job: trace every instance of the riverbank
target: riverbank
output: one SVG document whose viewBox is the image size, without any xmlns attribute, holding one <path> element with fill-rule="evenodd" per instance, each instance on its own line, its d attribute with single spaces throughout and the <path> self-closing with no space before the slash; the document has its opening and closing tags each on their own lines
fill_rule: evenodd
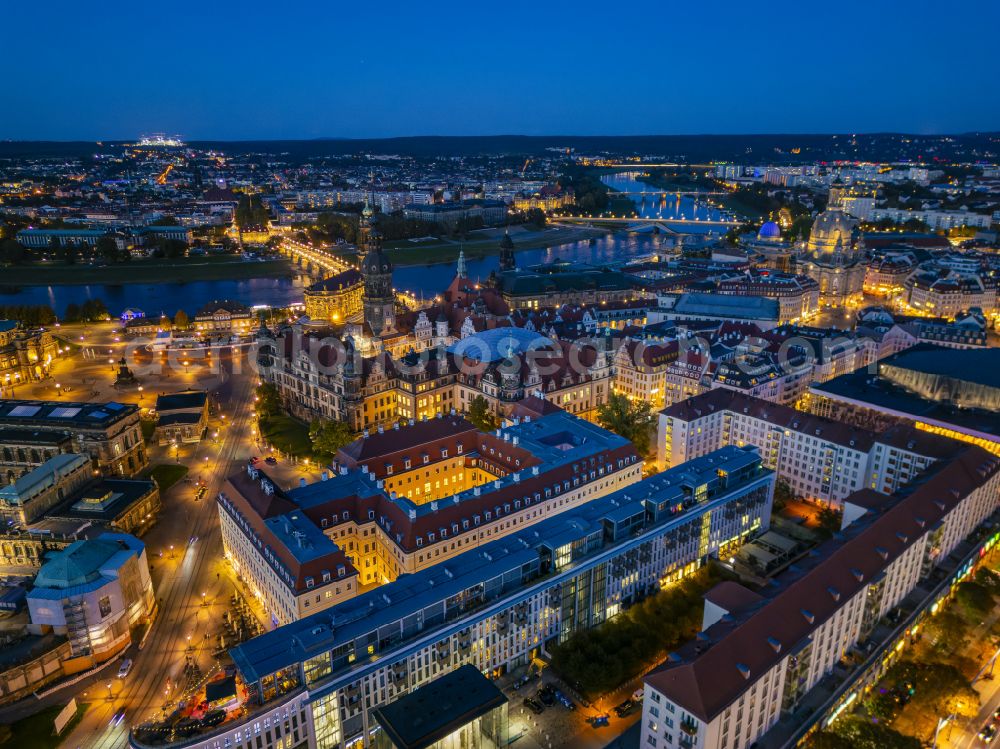
<svg viewBox="0 0 1000 749">
<path fill-rule="evenodd" d="M 499 243 L 504 232 L 502 228 L 473 231 L 467 241 L 435 238 L 419 242 L 404 240 L 386 242 L 384 246 L 396 267 L 427 265 L 456 262 L 460 251 L 464 253 L 467 260 L 481 259 L 499 254 Z M 527 229 L 523 227 L 514 227 L 509 231 L 517 251 L 546 248 L 608 235 L 606 230 L 582 227 L 549 226 L 542 230 Z M 353 254 L 349 258 L 354 259 Z"/>
<path fill-rule="evenodd" d="M 0 285 L 11 287 L 62 285 L 126 284 L 147 283 L 184 283 L 201 281 L 245 280 L 255 278 L 292 277 L 296 272 L 285 258 L 278 258 L 260 262 L 226 256 L 194 258 L 135 260 L 123 264 L 103 266 L 81 264 L 67 265 L 52 265 L 46 264 L 5 267 L 0 272 Z"/>
</svg>

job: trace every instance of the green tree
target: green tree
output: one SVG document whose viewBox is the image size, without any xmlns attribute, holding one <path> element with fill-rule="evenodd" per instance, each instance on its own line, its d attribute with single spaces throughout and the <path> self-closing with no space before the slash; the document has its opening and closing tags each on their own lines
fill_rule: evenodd
<svg viewBox="0 0 1000 749">
<path fill-rule="evenodd" d="M 989 588 L 979 582 L 971 581 L 964 581 L 957 587 L 955 597 L 956 602 L 968 619 L 981 621 L 992 610 L 994 603 L 994 598 Z"/>
<path fill-rule="evenodd" d="M 108 320 L 110 316 L 105 304 L 101 299 L 89 299 L 82 304 L 80 308 L 80 314 L 81 320 L 88 322 L 92 322 Z"/>
<path fill-rule="evenodd" d="M 23 246 L 14 239 L 4 239 L 0 244 L 0 262 L 16 265 L 21 263 L 25 258 L 26 252 Z"/>
<path fill-rule="evenodd" d="M 488 402 L 482 395 L 478 395 L 470 402 L 466 417 L 468 420 L 481 431 L 489 431 L 497 428 L 499 424 L 499 420 L 490 407 Z"/>
<path fill-rule="evenodd" d="M 280 412 L 281 402 L 279 391 L 273 383 L 262 383 L 256 390 L 255 409 L 258 417 L 263 418 L 276 415 Z"/>
<path fill-rule="evenodd" d="M 651 433 L 654 421 L 651 406 L 648 401 L 633 401 L 621 394 L 612 393 L 605 404 L 598 407 L 597 420 L 601 426 L 631 441 L 641 455 L 648 455 L 651 445 Z"/>
<path fill-rule="evenodd" d="M 81 313 L 79 305 L 70 302 L 66 307 L 63 320 L 68 323 L 73 323 L 81 321 Z"/>
<path fill-rule="evenodd" d="M 71 265 L 75 264 L 78 254 L 78 249 L 76 244 L 71 240 L 66 243 L 64 248 L 63 257 L 65 263 Z"/>
<path fill-rule="evenodd" d="M 183 309 L 179 309 L 175 314 L 173 321 L 173 326 L 180 330 L 185 330 L 189 327 L 190 323 L 189 317 Z"/>
<path fill-rule="evenodd" d="M 814 733 L 810 736 L 806 744 L 806 749 L 853 749 L 852 743 L 847 739 L 829 730 L 822 730 Z"/>
<path fill-rule="evenodd" d="M 916 738 L 904 735 L 883 724 L 870 721 L 863 718 L 851 716 L 840 720 L 833 725 L 834 732 L 839 736 L 845 739 L 856 749 L 921 749 L 921 742 Z"/>
<path fill-rule="evenodd" d="M 824 536 L 828 538 L 840 531 L 841 528 L 843 515 L 842 510 L 838 510 L 832 507 L 822 507 L 817 514 L 817 519 L 819 526 L 820 533 Z"/>
<path fill-rule="evenodd" d="M 309 436 L 313 444 L 314 450 L 317 455 L 328 461 L 342 448 L 351 442 L 354 438 L 354 434 L 347 423 L 340 421 L 314 419 L 310 425 Z"/>
<path fill-rule="evenodd" d="M 98 255 L 105 260 L 110 263 L 116 262 L 119 257 L 119 249 L 115 238 L 111 235 L 104 235 L 98 239 L 95 248 Z"/>
</svg>

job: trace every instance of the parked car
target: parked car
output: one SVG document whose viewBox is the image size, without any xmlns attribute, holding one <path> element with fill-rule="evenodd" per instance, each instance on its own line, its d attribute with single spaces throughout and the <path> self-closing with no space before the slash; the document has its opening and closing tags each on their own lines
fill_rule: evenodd
<svg viewBox="0 0 1000 749">
<path fill-rule="evenodd" d="M 537 697 L 545 706 L 550 706 L 554 705 L 556 700 L 555 689 L 550 685 L 546 685 L 538 690 Z"/>
<path fill-rule="evenodd" d="M 512 689 L 517 690 L 529 683 L 531 679 L 526 673 L 512 683 Z"/>
<path fill-rule="evenodd" d="M 539 702 L 532 698 L 528 697 L 523 699 L 523 705 L 530 710 L 535 714 L 540 714 L 544 712 L 544 706 Z"/>
<path fill-rule="evenodd" d="M 565 695 L 565 694 L 558 690 L 556 690 L 555 693 L 556 699 L 560 702 L 567 708 L 571 710 L 575 710 L 576 706 L 574 702 Z"/>
<path fill-rule="evenodd" d="M 265 458 L 265 463 L 268 465 L 276 465 L 277 461 L 277 459 L 273 456 L 267 456 L 269 457 Z"/>
<path fill-rule="evenodd" d="M 602 714 L 588 719 L 591 724 L 594 728 L 605 727 L 609 725 L 609 716 L 606 714 Z"/>
<path fill-rule="evenodd" d="M 614 708 L 616 715 L 620 718 L 624 718 L 633 712 L 637 706 L 636 702 L 630 698 L 628 698 Z"/>
<path fill-rule="evenodd" d="M 996 737 L 998 729 L 994 722 L 990 722 L 982 728 L 978 735 L 981 741 L 987 744 L 991 743 Z"/>
<path fill-rule="evenodd" d="M 125 679 L 128 675 L 132 667 L 133 663 L 132 659 L 125 658 L 122 662 L 118 671 L 118 679 Z"/>
</svg>

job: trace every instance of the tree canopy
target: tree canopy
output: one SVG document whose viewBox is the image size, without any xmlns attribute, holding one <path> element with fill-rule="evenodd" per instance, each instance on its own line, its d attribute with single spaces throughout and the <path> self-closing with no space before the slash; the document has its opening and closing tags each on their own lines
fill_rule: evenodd
<svg viewBox="0 0 1000 749">
<path fill-rule="evenodd" d="M 648 455 L 651 445 L 651 434 L 654 421 L 651 404 L 647 401 L 633 401 L 621 394 L 612 393 L 605 404 L 598 407 L 597 420 L 599 425 L 631 441 L 641 455 Z"/>
<path fill-rule="evenodd" d="M 279 413 L 281 403 L 279 391 L 273 383 L 262 383 L 256 390 L 256 396 L 255 409 L 258 417 L 263 418 L 275 415 Z"/>
<path fill-rule="evenodd" d="M 499 420 L 492 410 L 487 400 L 481 395 L 477 395 L 471 402 L 465 417 L 475 426 L 482 431 L 490 431 L 499 427 Z"/>
<path fill-rule="evenodd" d="M 347 422 L 315 419 L 311 423 L 309 429 L 309 437 L 313 444 L 315 454 L 328 461 L 342 448 L 351 442 L 355 437 Z"/>
</svg>

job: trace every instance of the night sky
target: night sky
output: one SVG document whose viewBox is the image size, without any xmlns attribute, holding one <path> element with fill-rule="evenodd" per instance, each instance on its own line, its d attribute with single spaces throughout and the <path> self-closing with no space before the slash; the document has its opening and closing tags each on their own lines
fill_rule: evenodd
<svg viewBox="0 0 1000 749">
<path fill-rule="evenodd" d="M 231 139 L 503 134 L 656 134 L 902 131 L 924 133 L 1000 130 L 1000 1 L 840 2 L 724 0 L 603 2 L 459 3 L 437 1 L 298 2 L 202 0 L 198 2 L 35 2 L 3 3 L 3 86 L 0 98 L 0 139 L 129 139 L 143 133 L 164 132 L 190 139 Z"/>
</svg>

